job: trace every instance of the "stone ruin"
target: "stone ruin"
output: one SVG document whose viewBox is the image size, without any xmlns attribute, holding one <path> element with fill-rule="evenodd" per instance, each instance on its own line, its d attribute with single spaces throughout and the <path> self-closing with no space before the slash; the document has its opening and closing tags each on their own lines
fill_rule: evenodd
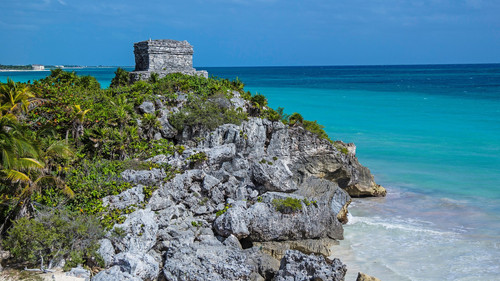
<svg viewBox="0 0 500 281">
<path fill-rule="evenodd" d="M 208 77 L 208 71 L 197 71 L 192 65 L 193 47 L 186 41 L 179 41 L 167 39 L 161 40 L 151 40 L 134 43 L 135 65 L 135 71 L 131 72 L 130 76 L 132 81 L 147 80 L 150 78 L 152 73 L 157 73 L 160 78 L 164 77 L 168 74 L 173 73 L 180 73 L 190 75 L 199 75 L 204 77 Z"/>
</svg>

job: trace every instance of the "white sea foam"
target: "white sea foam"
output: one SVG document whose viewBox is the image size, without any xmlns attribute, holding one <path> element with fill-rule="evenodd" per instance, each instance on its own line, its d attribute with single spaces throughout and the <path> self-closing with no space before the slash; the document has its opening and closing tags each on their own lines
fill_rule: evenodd
<svg viewBox="0 0 500 281">
<path fill-rule="evenodd" d="M 431 234 L 436 235 L 445 235 L 449 237 L 457 234 L 453 232 L 447 232 L 430 229 L 425 227 L 424 224 L 431 224 L 433 223 L 419 221 L 412 219 L 385 218 L 375 217 L 359 217 L 349 214 L 348 217 L 349 220 L 348 225 L 363 224 L 379 227 L 382 227 L 389 230 L 399 230 L 409 232 L 422 232 Z"/>
</svg>

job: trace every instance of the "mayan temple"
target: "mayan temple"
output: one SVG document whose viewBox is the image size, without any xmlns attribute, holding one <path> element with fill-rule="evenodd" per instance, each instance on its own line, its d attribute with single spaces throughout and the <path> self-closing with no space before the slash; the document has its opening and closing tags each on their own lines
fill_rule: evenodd
<svg viewBox="0 0 500 281">
<path fill-rule="evenodd" d="M 157 73 L 161 78 L 170 73 L 180 73 L 190 75 L 198 75 L 208 77 L 208 73 L 205 71 L 197 71 L 193 66 L 193 47 L 186 41 L 179 41 L 167 39 L 159 40 L 151 40 L 138 42 L 134 44 L 135 64 L 135 71 L 131 72 L 131 77 L 132 81 L 145 80 L 149 79 L 152 73 Z"/>
</svg>

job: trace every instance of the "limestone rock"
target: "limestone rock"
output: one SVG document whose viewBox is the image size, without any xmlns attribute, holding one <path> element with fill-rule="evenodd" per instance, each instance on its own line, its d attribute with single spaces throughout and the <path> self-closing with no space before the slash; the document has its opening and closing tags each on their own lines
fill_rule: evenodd
<svg viewBox="0 0 500 281">
<path fill-rule="evenodd" d="M 257 245 L 253 247 L 245 250 L 245 252 L 249 258 L 249 262 L 253 264 L 257 267 L 259 275 L 265 278 L 265 280 L 272 280 L 276 273 L 280 267 L 280 261 L 274 258 L 261 250 Z"/>
<path fill-rule="evenodd" d="M 122 272 L 126 272 L 143 280 L 156 280 L 159 274 L 159 264 L 154 258 L 147 254 L 141 253 L 134 253 L 127 252 L 118 254 L 114 258 L 114 264 L 119 266 Z"/>
<path fill-rule="evenodd" d="M 100 246 L 97 252 L 100 254 L 103 259 L 106 266 L 112 265 L 115 254 L 115 250 L 113 246 L 111 241 L 108 239 L 101 239 L 99 242 Z"/>
<path fill-rule="evenodd" d="M 239 238 L 247 238 L 253 241 L 294 240 L 328 237 L 335 239 L 343 239 L 343 230 L 341 224 L 330 210 L 330 206 L 325 203 L 317 203 L 316 206 L 312 205 L 307 206 L 302 202 L 302 210 L 289 214 L 280 213 L 271 203 L 273 198 L 285 198 L 293 195 L 274 193 L 266 193 L 264 196 L 264 202 L 254 204 L 248 207 L 244 206 L 243 202 L 230 208 L 223 214 L 216 219 L 214 223 L 214 228 L 217 233 L 223 236 L 228 236 L 232 234 Z M 303 197 L 294 196 L 301 199 L 303 201 Z"/>
<path fill-rule="evenodd" d="M 106 270 L 102 271 L 95 275 L 92 279 L 92 281 L 109 281 L 113 280 L 128 281 L 142 281 L 141 279 L 135 276 L 134 276 L 127 272 L 123 272 L 120 267 L 121 266 L 114 266 Z"/>
<path fill-rule="evenodd" d="M 218 146 L 210 149 L 206 152 L 210 164 L 216 164 L 232 160 L 235 156 L 236 152 L 236 148 L 234 144 L 227 144 L 225 145 Z"/>
<path fill-rule="evenodd" d="M 282 160 L 278 160 L 273 162 L 270 160 L 263 159 L 258 162 L 254 162 L 252 165 L 252 170 L 253 180 L 264 187 L 266 192 L 267 191 L 292 192 L 297 190 L 297 185 L 292 179 L 293 175 L 286 164 Z"/>
<path fill-rule="evenodd" d="M 79 266 L 75 268 L 71 268 L 71 270 L 65 274 L 68 276 L 71 276 L 79 278 L 82 278 L 86 280 L 90 280 L 90 276 L 91 274 L 89 270 L 85 269 L 79 265 Z"/>
<path fill-rule="evenodd" d="M 121 177 L 125 180 L 132 183 L 148 185 L 154 185 L 162 181 L 166 176 L 166 172 L 162 169 L 154 168 L 150 170 L 126 170 L 121 173 Z"/>
<path fill-rule="evenodd" d="M 124 191 L 117 195 L 113 195 L 105 197 L 101 200 L 103 201 L 103 206 L 108 206 L 111 208 L 124 209 L 132 205 L 136 205 L 144 201 L 143 185 L 139 185 Z"/>
<path fill-rule="evenodd" d="M 158 119 L 160 123 L 161 127 L 160 132 L 163 138 L 172 139 L 178 134 L 178 131 L 169 123 L 167 114 L 163 112 L 161 116 Z"/>
<path fill-rule="evenodd" d="M 229 280 L 252 280 L 252 274 L 257 271 L 254 265 L 250 264 L 246 255 L 240 249 L 225 246 L 216 240 L 209 245 L 202 242 L 198 242 L 186 244 L 173 241 L 165 255 L 165 263 L 163 269 L 163 273 L 166 279 L 175 281 L 180 280 L 212 280 L 216 281 Z"/>
<path fill-rule="evenodd" d="M 254 242 L 252 246 L 260 248 L 263 252 L 268 254 L 277 260 L 281 260 L 285 254 L 287 250 L 297 250 L 303 253 L 308 254 L 312 254 L 321 255 L 326 258 L 332 255 L 331 246 L 338 245 L 338 241 L 328 238 L 321 238 L 319 239 L 309 239 L 290 241 L 280 241 L 258 242 Z"/>
<path fill-rule="evenodd" d="M 302 281 L 311 280 L 334 281 L 343 281 L 347 270 L 345 265 L 340 260 L 335 259 L 329 263 L 321 256 L 310 255 L 306 255 L 298 251 L 288 250 L 281 261 L 280 269 L 273 280 L 276 281 Z"/>
<path fill-rule="evenodd" d="M 148 209 L 139 209 L 128 215 L 124 223 L 115 225 L 114 228 L 120 228 L 126 235 L 114 243 L 115 248 L 121 252 L 143 253 L 149 251 L 156 243 L 157 239 L 158 225 L 155 220 L 155 213 Z"/>
<path fill-rule="evenodd" d="M 381 280 L 375 277 L 370 276 L 361 272 L 358 272 L 358 275 L 356 281 L 379 281 Z"/>
<path fill-rule="evenodd" d="M 155 111 L 155 107 L 154 103 L 149 101 L 145 101 L 138 107 L 139 111 L 144 114 L 153 114 Z"/>
</svg>

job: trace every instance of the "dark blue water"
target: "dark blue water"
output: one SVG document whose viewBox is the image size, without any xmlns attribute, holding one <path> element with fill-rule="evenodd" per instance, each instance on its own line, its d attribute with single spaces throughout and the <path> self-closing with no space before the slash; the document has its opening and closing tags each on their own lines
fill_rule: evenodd
<svg viewBox="0 0 500 281">
<path fill-rule="evenodd" d="M 272 107 L 283 106 L 287 113 L 300 112 L 306 119 L 318 121 L 332 138 L 356 143 L 358 159 L 371 169 L 377 182 L 385 186 L 389 192 L 387 198 L 355 200 L 350 209 L 352 216 L 345 233 L 346 239 L 334 250 L 350 267 L 347 280 L 355 280 L 356 269 L 372 274 L 384 280 L 496 280 L 500 271 L 500 64 L 484 65 L 376 66 L 205 68 L 212 75 L 232 79 L 238 77 L 246 83 L 246 89 L 266 95 Z M 103 86 L 107 87 L 115 69 L 77 69 L 79 74 L 96 76 Z M 13 74 L 13 80 L 26 81 L 35 77 L 33 72 Z M 5 81 L 6 73 L 0 73 L 0 81 Z"/>
</svg>

